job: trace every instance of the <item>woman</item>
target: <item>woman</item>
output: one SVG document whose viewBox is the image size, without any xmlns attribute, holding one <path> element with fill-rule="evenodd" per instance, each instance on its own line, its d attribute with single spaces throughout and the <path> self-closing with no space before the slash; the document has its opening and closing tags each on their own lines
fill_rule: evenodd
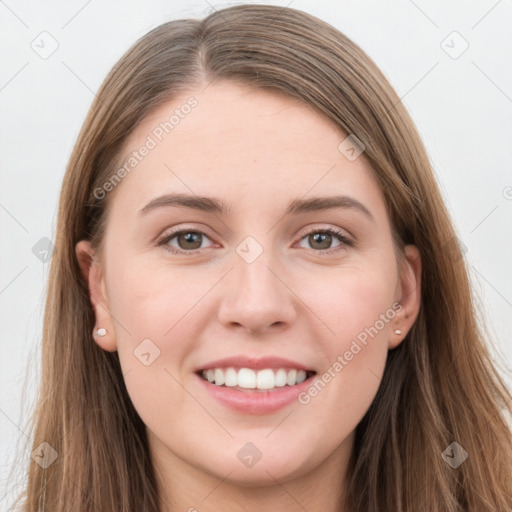
<svg viewBox="0 0 512 512">
<path fill-rule="evenodd" d="M 34 444 L 23 510 L 137 511 L 202 510 L 450 511 L 484 512 L 512 510 L 510 405 L 510 394 L 490 357 L 474 306 L 465 262 L 421 139 L 402 103 L 377 66 L 358 46 L 325 22 L 295 9 L 256 5 L 241 5 L 215 12 L 203 20 L 177 20 L 159 26 L 137 42 L 113 68 L 98 93 L 76 143 L 63 183 L 44 323 L 43 376 L 33 432 Z"/>
</svg>

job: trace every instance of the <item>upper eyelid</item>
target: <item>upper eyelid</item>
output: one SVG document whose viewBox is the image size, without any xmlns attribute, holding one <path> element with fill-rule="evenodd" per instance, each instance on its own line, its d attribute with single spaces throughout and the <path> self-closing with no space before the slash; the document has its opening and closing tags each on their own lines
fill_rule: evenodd
<svg viewBox="0 0 512 512">
<path fill-rule="evenodd" d="M 208 235 L 208 234 L 204 228 L 198 228 L 186 226 L 174 229 L 170 229 L 170 231 L 169 232 L 165 231 L 164 234 L 158 236 L 156 240 L 161 240 L 167 238 L 171 236 L 175 236 L 183 232 L 197 232 L 207 236 L 211 239 L 210 235 Z"/>
</svg>

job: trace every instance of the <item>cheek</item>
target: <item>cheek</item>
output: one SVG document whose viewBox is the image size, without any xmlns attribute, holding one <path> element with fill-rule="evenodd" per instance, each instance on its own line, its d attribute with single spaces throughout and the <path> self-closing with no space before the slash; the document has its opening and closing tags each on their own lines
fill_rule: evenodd
<svg viewBox="0 0 512 512">
<path fill-rule="evenodd" d="M 154 339 L 156 343 L 165 345 L 172 337 L 174 345 L 177 341 L 177 333 L 186 337 L 187 326 L 191 325 L 190 319 L 201 308 L 199 302 L 201 298 L 210 287 L 209 281 L 215 282 L 210 272 L 210 279 L 196 278 L 190 269 L 171 268 L 162 264 L 157 265 L 151 264 L 141 258 L 112 270 L 111 277 L 111 288 L 113 292 L 111 303 L 112 311 L 119 323 L 126 326 L 126 330 L 134 334 L 130 337 L 134 343 L 136 338 L 144 337 Z"/>
<path fill-rule="evenodd" d="M 317 376 L 317 383 L 309 388 L 300 400 L 304 406 L 312 402 L 340 405 L 324 416 L 326 429 L 337 428 L 331 426 L 343 424 L 353 428 L 360 420 L 370 405 L 378 389 L 385 366 L 388 349 L 388 337 L 395 311 L 392 307 L 393 288 L 389 273 L 378 273 L 369 269 L 351 267 L 343 269 L 334 279 L 332 273 L 321 288 L 325 293 L 312 294 L 308 304 L 322 321 L 321 336 L 317 333 L 317 339 L 326 358 L 322 370 Z M 321 287 L 322 279 L 317 284 Z"/>
<path fill-rule="evenodd" d="M 118 353 L 127 388 L 135 406 L 145 421 L 151 423 L 153 414 L 162 412 L 162 402 L 176 409 L 183 395 L 177 382 L 183 380 L 188 355 L 195 349 L 194 342 L 198 337 L 194 335 L 194 331 L 201 327 L 194 315 L 199 307 L 194 305 L 204 293 L 204 286 L 194 282 L 185 283 L 184 278 L 163 269 L 156 269 L 141 262 L 137 265 L 120 265 L 109 274 L 110 282 L 109 304 L 115 325 Z"/>
<path fill-rule="evenodd" d="M 325 327 L 325 334 L 323 338 L 330 341 L 328 346 L 335 347 L 339 351 L 349 349 L 351 341 L 358 338 L 363 344 L 365 340 L 386 338 L 391 319 L 394 315 L 393 304 L 394 282 L 392 272 L 386 272 L 377 267 L 361 266 L 352 265 L 341 268 L 337 272 L 332 271 L 316 277 L 314 281 L 315 286 L 308 285 L 299 292 L 304 302 L 316 315 L 323 323 Z"/>
<path fill-rule="evenodd" d="M 172 425 L 171 411 L 186 411 L 190 406 L 181 384 L 184 380 L 187 357 L 195 348 L 193 330 L 199 329 L 196 320 L 192 321 L 195 310 L 194 305 L 204 292 L 203 288 L 196 283 L 187 283 L 177 273 L 154 268 L 141 262 L 137 265 L 126 266 L 111 273 L 113 294 L 111 298 L 112 312 L 116 319 L 116 332 L 118 344 L 118 352 L 126 387 L 134 406 L 146 425 L 153 427 L 163 424 Z"/>
</svg>

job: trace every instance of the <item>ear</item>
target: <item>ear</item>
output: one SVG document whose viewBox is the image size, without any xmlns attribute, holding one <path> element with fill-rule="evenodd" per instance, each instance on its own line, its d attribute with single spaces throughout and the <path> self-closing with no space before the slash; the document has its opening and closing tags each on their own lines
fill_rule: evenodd
<svg viewBox="0 0 512 512">
<path fill-rule="evenodd" d="M 88 287 L 90 301 L 95 313 L 96 325 L 92 334 L 95 341 L 101 348 L 112 353 L 117 350 L 117 346 L 113 319 L 109 307 L 104 278 L 101 271 L 101 267 L 99 262 L 95 256 L 89 241 L 85 240 L 81 240 L 75 247 L 75 251 L 81 272 Z M 106 335 L 99 337 L 96 332 L 100 328 L 106 329 Z"/>
<path fill-rule="evenodd" d="M 402 265 L 399 269 L 400 273 L 396 291 L 397 301 L 401 304 L 401 309 L 397 312 L 393 321 L 392 330 L 388 344 L 388 349 L 393 349 L 401 343 L 414 323 L 418 315 L 421 304 L 421 256 L 418 249 L 415 245 L 407 245 L 404 249 L 404 260 Z M 401 334 L 395 334 L 395 329 L 401 330 Z"/>
</svg>

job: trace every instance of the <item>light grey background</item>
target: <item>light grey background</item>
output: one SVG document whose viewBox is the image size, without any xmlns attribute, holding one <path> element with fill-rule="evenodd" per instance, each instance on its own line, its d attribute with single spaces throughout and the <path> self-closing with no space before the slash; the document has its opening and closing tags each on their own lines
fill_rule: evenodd
<svg viewBox="0 0 512 512">
<path fill-rule="evenodd" d="M 92 99 L 108 71 L 128 47 L 149 30 L 169 19 L 189 17 L 202 18 L 214 9 L 240 2 L 179 1 L 119 2 L 110 1 L 26 2 L 0 1 L 1 28 L 0 123 L 1 174 L 0 203 L 0 337 L 0 511 L 8 510 L 19 477 L 8 478 L 12 457 L 27 437 L 23 430 L 34 402 L 39 376 L 39 361 L 43 308 L 49 264 L 39 261 L 32 249 L 44 236 L 53 241 L 59 192 L 67 160 Z M 394 0 L 386 2 L 335 0 L 327 1 L 289 0 L 266 3 L 302 9 L 332 24 L 360 45 L 380 66 L 408 108 L 427 147 L 443 193 L 470 264 L 475 293 L 484 306 L 493 340 L 493 351 L 502 363 L 512 368 L 512 270 L 512 148 L 512 76 L 510 72 L 512 1 L 430 1 Z M 29 370 L 26 393 L 22 394 L 25 370 Z M 55 52 L 46 56 L 52 45 L 59 44 Z"/>
</svg>

